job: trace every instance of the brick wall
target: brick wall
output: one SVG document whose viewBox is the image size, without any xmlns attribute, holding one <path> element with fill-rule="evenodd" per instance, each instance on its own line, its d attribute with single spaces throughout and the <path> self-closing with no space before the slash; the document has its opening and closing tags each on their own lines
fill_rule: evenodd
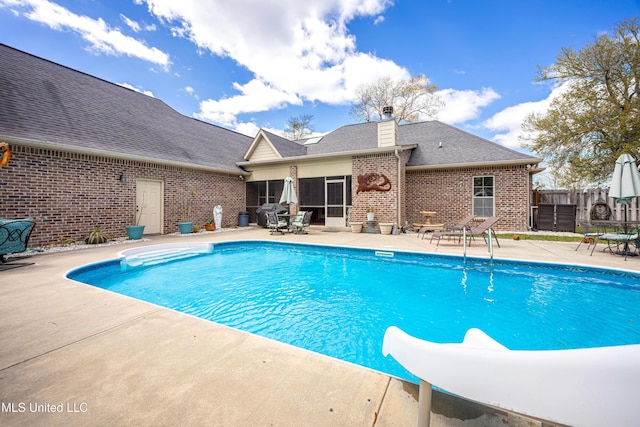
<svg viewBox="0 0 640 427">
<path fill-rule="evenodd" d="M 433 211 L 437 212 L 436 216 L 431 220 L 435 223 L 443 223 L 447 225 L 452 225 L 472 213 L 473 176 L 494 176 L 495 194 L 495 215 L 501 218 L 496 225 L 496 230 L 527 232 L 529 225 L 529 214 L 528 209 L 529 189 L 526 182 L 531 182 L 525 166 L 514 166 L 512 167 L 478 168 L 447 170 L 409 171 L 406 175 L 406 203 L 408 222 L 413 223 L 424 223 L 424 217 L 418 212 L 423 211 Z"/>
<path fill-rule="evenodd" d="M 124 228 L 135 221 L 135 191 L 136 179 L 160 180 L 164 182 L 164 214 L 163 233 L 177 232 L 177 222 L 184 219 L 183 203 L 188 192 L 193 190 L 192 207 L 194 225 L 201 225 L 212 216 L 212 208 L 219 203 L 223 208 L 223 226 L 237 223 L 238 212 L 246 209 L 244 182 L 235 175 L 225 175 L 178 167 L 26 147 L 12 144 L 12 157 L 7 166 L 0 168 L 0 218 L 35 217 L 37 224 L 29 245 L 36 246 L 54 243 L 62 239 L 82 240 L 97 224 L 107 233 L 116 237 L 126 235 Z M 351 213 L 351 221 L 365 221 L 368 205 L 376 209 L 376 222 L 424 222 L 419 211 L 428 210 L 438 212 L 433 221 L 451 225 L 472 211 L 472 180 L 473 176 L 490 175 L 495 176 L 496 196 L 496 215 L 501 217 L 497 230 L 526 231 L 529 224 L 527 176 L 528 172 L 525 167 L 474 168 L 450 170 L 407 171 L 401 166 L 401 185 L 398 189 L 398 161 L 393 153 L 355 156 L 353 162 L 353 205 Z M 373 172 L 383 174 L 391 181 L 391 190 L 386 192 L 376 191 L 362 192 L 356 195 L 358 175 Z M 400 218 L 398 219 L 397 193 L 401 192 Z M 297 184 L 297 168 L 291 167 L 290 174 Z M 406 163 L 408 153 L 402 153 L 402 166 Z M 127 179 L 124 183 L 118 179 L 122 172 Z"/>
<path fill-rule="evenodd" d="M 104 232 L 116 237 L 126 235 L 124 227 L 133 224 L 135 217 L 136 179 L 160 180 L 164 182 L 164 214 L 163 233 L 177 232 L 177 223 L 184 217 L 181 206 L 187 192 L 193 190 L 192 203 L 193 223 L 201 226 L 212 217 L 213 206 L 220 204 L 223 209 L 223 226 L 237 223 L 238 212 L 246 210 L 244 182 L 235 175 L 226 175 L 191 169 L 134 161 L 26 147 L 12 144 L 12 157 L 9 163 L 0 169 L 0 218 L 34 217 L 37 224 L 30 241 L 30 247 L 53 243 L 61 239 L 81 240 L 98 224 Z M 124 183 L 118 179 L 122 172 L 127 179 Z"/>
<path fill-rule="evenodd" d="M 300 197 L 299 186 L 297 175 L 297 165 L 290 165 L 289 169 L 290 169 L 289 175 L 293 180 L 294 191 L 298 198 Z M 290 214 L 294 215 L 298 213 L 299 207 L 299 203 L 296 203 L 289 206 L 290 210 Z"/>
<path fill-rule="evenodd" d="M 367 208 L 371 206 L 375 209 L 375 218 L 377 223 L 384 222 L 394 222 L 398 223 L 398 187 L 397 183 L 398 179 L 398 160 L 393 153 L 385 153 L 381 154 L 377 154 L 358 156 L 354 156 L 352 166 L 352 200 L 351 221 L 357 222 L 366 220 Z M 391 187 L 390 191 L 369 191 L 356 194 L 358 186 L 358 176 L 363 175 L 368 173 L 374 173 L 383 174 L 388 178 L 391 183 Z"/>
</svg>

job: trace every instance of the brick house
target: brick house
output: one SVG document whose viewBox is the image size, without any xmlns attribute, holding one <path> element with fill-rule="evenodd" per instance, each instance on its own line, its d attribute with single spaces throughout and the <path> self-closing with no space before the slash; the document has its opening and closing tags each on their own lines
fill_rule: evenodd
<svg viewBox="0 0 640 427">
<path fill-rule="evenodd" d="M 81 240 L 97 225 L 112 236 L 125 236 L 125 225 L 145 224 L 145 234 L 177 232 L 177 221 L 191 220 L 200 225 L 212 217 L 215 204 L 223 205 L 223 226 L 237 219 L 238 212 L 245 209 L 245 182 L 239 177 L 248 174 L 236 165 L 253 141 L 250 137 L 179 114 L 160 100 L 0 44 L 0 140 L 10 144 L 12 156 L 8 164 L 0 169 L 0 218 L 34 217 L 37 224 L 29 243 L 35 246 L 65 239 Z"/>
<path fill-rule="evenodd" d="M 314 220 L 323 225 L 344 226 L 350 221 L 365 221 L 368 208 L 374 208 L 376 221 L 410 225 L 424 223 L 423 211 L 434 212 L 431 222 L 451 225 L 473 213 L 479 218 L 497 216 L 501 218 L 495 229 L 525 231 L 529 228 L 533 174 L 540 171 L 538 164 L 541 160 L 509 149 L 437 121 L 431 121 L 399 125 L 391 116 L 381 121 L 344 126 L 322 137 L 299 141 L 290 141 L 261 129 L 239 165 L 251 174 L 247 178 L 247 205 L 250 212 L 265 202 L 277 202 L 282 188 L 282 179 L 287 176 L 294 178 L 300 201 L 296 209 L 314 211 Z M 358 191 L 358 180 L 368 177 L 379 188 L 369 191 Z"/>
<path fill-rule="evenodd" d="M 502 217 L 497 228 L 524 232 L 529 226 L 532 175 L 541 159 L 522 154 L 436 121 L 399 125 L 390 117 L 379 122 L 344 126 L 322 137 L 293 142 L 263 130 L 253 138 L 179 114 L 162 101 L 0 44 L 0 140 L 11 144 L 12 158 L 0 171 L 0 218 L 34 217 L 38 222 L 30 243 L 35 246 L 67 239 L 80 240 L 97 225 L 112 236 L 124 236 L 124 226 L 138 222 L 145 225 L 145 234 L 176 232 L 178 221 L 190 220 L 199 226 L 212 217 L 213 206 L 223 206 L 223 226 L 236 223 L 238 212 L 249 210 L 255 222 L 255 209 L 264 202 L 278 202 L 284 178 L 291 175 L 300 201 L 293 209 L 314 211 L 313 223 L 328 226 L 346 226 L 349 221 L 363 221 L 368 207 L 376 208 L 376 221 L 401 224 L 425 221 L 420 211 L 435 211 L 434 222 L 453 223 L 473 211 L 482 216 L 496 215 Z"/>
</svg>

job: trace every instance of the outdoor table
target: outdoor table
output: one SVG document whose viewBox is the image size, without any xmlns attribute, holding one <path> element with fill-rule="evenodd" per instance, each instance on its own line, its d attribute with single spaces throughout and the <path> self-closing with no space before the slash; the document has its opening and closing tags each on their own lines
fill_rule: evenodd
<svg viewBox="0 0 640 427">
<path fill-rule="evenodd" d="M 296 216 L 288 213 L 284 213 L 282 214 L 277 214 L 277 216 L 279 219 L 281 218 L 285 220 L 287 224 L 287 230 L 288 232 L 292 232 L 291 225 L 291 218 Z"/>
<path fill-rule="evenodd" d="M 634 239 L 625 239 L 624 246 L 622 251 L 618 251 L 615 253 L 619 255 L 632 256 L 638 256 L 637 250 L 638 248 L 638 234 L 640 225 L 640 221 L 623 221 L 622 224 L 624 230 L 624 234 L 630 237 L 634 235 L 637 237 Z M 634 241 L 634 245 L 636 246 L 636 251 L 629 251 L 629 241 Z"/>
<path fill-rule="evenodd" d="M 611 254 L 622 255 L 626 257 L 638 255 L 637 251 L 639 244 L 638 232 L 640 229 L 640 221 L 595 221 L 591 224 L 595 225 L 601 229 L 596 238 L 596 244 L 598 240 L 607 241 L 607 246 L 604 251 L 608 249 Z M 630 250 L 629 243 L 631 242 L 636 246 L 636 250 Z M 611 228 L 618 231 L 606 231 Z M 592 249 L 592 255 L 595 248 L 595 243 Z M 620 251 L 619 245 L 624 245 Z M 624 231 L 619 231 L 620 227 Z M 612 242 L 615 247 L 612 247 Z"/>
<path fill-rule="evenodd" d="M 425 218 L 425 222 L 421 224 L 413 224 L 413 226 L 422 232 L 440 230 L 444 228 L 444 223 L 432 223 L 432 218 L 438 213 L 434 211 L 419 211 Z"/>
</svg>

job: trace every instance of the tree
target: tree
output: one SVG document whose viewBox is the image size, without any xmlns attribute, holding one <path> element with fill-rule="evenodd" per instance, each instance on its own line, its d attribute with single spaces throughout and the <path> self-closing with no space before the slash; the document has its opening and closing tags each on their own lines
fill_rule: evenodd
<svg viewBox="0 0 640 427">
<path fill-rule="evenodd" d="M 537 154 L 545 157 L 550 167 L 561 172 L 561 184 L 566 187 L 574 187 L 577 183 L 585 181 L 600 185 L 608 180 L 613 170 L 615 161 L 620 154 L 629 153 L 637 159 L 640 152 L 640 19 L 632 18 L 619 23 L 610 34 L 603 34 L 596 37 L 593 44 L 587 44 L 580 52 L 569 48 L 563 48 L 556 58 L 556 62 L 548 67 L 538 67 L 537 81 L 553 81 L 565 89 L 561 95 L 551 101 L 549 109 L 545 113 L 528 115 L 523 124 L 524 138 L 532 142 L 524 144 Z"/>
<path fill-rule="evenodd" d="M 300 140 L 313 133 L 314 129 L 311 122 L 315 116 L 306 114 L 296 117 L 292 116 L 288 119 L 287 123 L 287 127 L 284 131 L 287 137 L 291 140 Z"/>
<path fill-rule="evenodd" d="M 420 75 L 406 80 L 393 80 L 389 77 L 384 77 L 373 83 L 360 85 L 355 92 L 355 99 L 350 110 L 350 114 L 354 120 L 367 122 L 379 120 L 384 117 L 383 107 L 393 106 L 393 115 L 399 123 L 414 122 L 424 118 L 435 118 L 439 109 L 445 104 L 435 93 L 438 87 L 430 84 L 430 80 L 425 75 Z"/>
</svg>

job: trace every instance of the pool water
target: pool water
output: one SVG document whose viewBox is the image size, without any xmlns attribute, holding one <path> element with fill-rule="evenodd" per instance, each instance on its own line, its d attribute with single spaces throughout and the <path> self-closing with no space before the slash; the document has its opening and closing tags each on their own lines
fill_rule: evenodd
<svg viewBox="0 0 640 427">
<path fill-rule="evenodd" d="M 255 241 L 216 243 L 212 253 L 150 266 L 123 268 L 119 260 L 89 265 L 68 273 L 69 278 L 350 362 L 413 381 L 417 380 L 391 358 L 383 357 L 381 351 L 383 335 L 388 326 L 394 325 L 419 338 L 437 342 L 460 342 L 468 328 L 479 328 L 510 349 L 563 349 L 640 343 L 640 274 L 595 268 L 401 252 Z"/>
</svg>

